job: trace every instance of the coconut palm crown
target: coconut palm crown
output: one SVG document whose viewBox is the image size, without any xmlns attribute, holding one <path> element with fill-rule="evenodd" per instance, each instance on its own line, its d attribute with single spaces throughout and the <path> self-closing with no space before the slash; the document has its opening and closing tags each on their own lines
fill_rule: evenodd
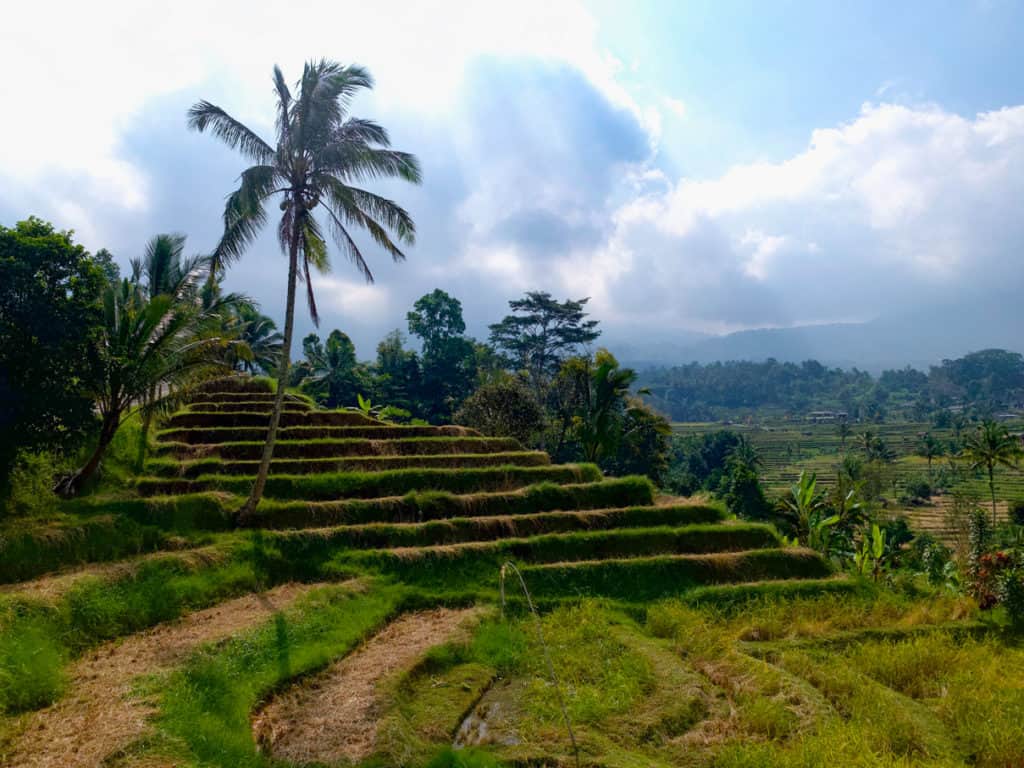
<svg viewBox="0 0 1024 768">
<path fill-rule="evenodd" d="M 372 78 L 363 67 L 324 61 L 306 63 L 294 95 L 278 66 L 274 68 L 273 79 L 276 96 L 276 145 L 270 144 L 223 109 L 206 101 L 197 102 L 188 112 L 189 127 L 201 132 L 209 131 L 253 163 L 241 173 L 239 187 L 227 197 L 224 213 L 224 232 L 213 254 L 214 268 L 220 270 L 241 257 L 268 220 L 267 204 L 275 200 L 280 214 L 277 229 L 279 243 L 288 260 L 286 312 L 277 393 L 258 475 L 242 515 L 253 513 L 263 491 L 271 459 L 287 380 L 293 331 L 296 282 L 304 280 L 310 314 L 315 324 L 320 324 L 310 274 L 311 268 L 322 272 L 330 269 L 326 233 L 369 283 L 374 276 L 352 233 L 362 230 L 397 262 L 406 258 L 399 246 L 414 243 L 415 225 L 409 214 L 399 205 L 362 187 L 368 181 L 395 177 L 418 184 L 422 176 L 415 156 L 391 149 L 387 131 L 372 121 L 348 116 L 351 101 L 360 90 L 373 88 Z"/>
</svg>

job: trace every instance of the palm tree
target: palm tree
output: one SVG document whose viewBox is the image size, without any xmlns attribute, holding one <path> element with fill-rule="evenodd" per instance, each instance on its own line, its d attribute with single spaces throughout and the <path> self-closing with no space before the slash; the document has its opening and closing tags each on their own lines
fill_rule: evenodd
<svg viewBox="0 0 1024 768">
<path fill-rule="evenodd" d="M 204 308 L 197 296 L 196 285 L 204 276 L 203 268 L 192 272 L 177 294 L 165 293 L 149 296 L 145 289 L 127 279 L 107 287 L 104 294 L 103 325 L 97 345 L 98 364 L 85 384 L 95 400 L 101 423 L 97 445 L 83 466 L 76 472 L 60 481 L 55 490 L 65 496 L 75 495 L 95 472 L 116 432 L 133 405 L 153 398 L 147 407 L 152 408 L 178 388 L 210 372 L 224 367 L 220 360 L 222 338 L 206 334 L 210 318 L 219 315 L 224 306 L 218 303 L 211 308 Z"/>
<path fill-rule="evenodd" d="M 621 420 L 618 418 L 625 409 L 633 407 L 626 401 L 630 388 L 639 375 L 632 368 L 621 368 L 617 360 L 605 349 L 597 351 L 595 358 L 596 366 L 589 371 L 589 379 L 583 386 L 581 407 L 576 418 L 578 433 L 586 461 L 595 462 L 612 453 L 621 439 Z"/>
<path fill-rule="evenodd" d="M 231 359 L 233 366 L 251 374 L 261 373 L 272 374 L 280 359 L 282 336 L 277 330 L 274 321 L 269 317 L 260 313 L 256 305 L 250 301 L 242 301 L 233 314 L 233 320 L 239 342 Z"/>
<path fill-rule="evenodd" d="M 935 458 L 940 457 L 946 452 L 941 441 L 934 437 L 930 432 L 926 432 L 921 438 L 918 447 L 918 455 L 926 458 L 928 467 L 928 473 L 930 477 L 932 473 L 932 463 Z"/>
<path fill-rule="evenodd" d="M 410 215 L 398 205 L 357 185 L 383 177 L 396 177 L 416 184 L 422 179 L 418 162 L 411 154 L 391 150 L 387 132 L 374 122 L 347 116 L 349 105 L 359 90 L 372 88 L 372 80 L 366 69 L 323 61 L 306 63 L 294 97 L 280 69 L 275 66 L 273 77 L 277 99 L 275 147 L 219 107 L 202 100 L 189 109 L 189 127 L 200 132 L 208 130 L 254 163 L 241 173 L 239 188 L 228 196 L 224 213 L 224 232 L 214 254 L 217 269 L 241 257 L 268 219 L 266 205 L 272 198 L 279 198 L 278 240 L 288 259 L 286 312 L 275 400 L 258 474 L 250 495 L 240 513 L 245 518 L 253 513 L 262 495 L 273 451 L 287 383 L 293 333 L 296 283 L 304 279 L 310 313 L 315 325 L 319 322 L 309 268 L 329 270 L 328 248 L 322 225 L 315 214 L 320 211 L 339 250 L 353 263 L 368 283 L 373 281 L 372 273 L 351 232 L 362 229 L 397 262 L 406 258 L 396 243 L 413 243 L 416 229 Z"/>
<path fill-rule="evenodd" d="M 838 422 L 836 431 L 841 441 L 841 448 L 844 453 L 845 451 L 847 439 L 852 435 L 852 429 L 846 418 L 843 418 Z"/>
<path fill-rule="evenodd" d="M 158 234 L 148 242 L 142 258 L 131 259 L 131 282 L 144 298 L 151 298 L 162 295 L 171 296 L 174 302 L 193 302 L 195 298 L 196 276 L 209 268 L 209 260 L 203 256 L 184 257 L 186 236 L 178 234 Z M 157 404 L 160 400 L 157 383 L 153 383 L 138 400 L 141 422 L 139 445 L 138 466 L 141 470 L 148 444 L 148 437 Z"/>
<path fill-rule="evenodd" d="M 987 419 L 973 431 L 967 435 L 964 441 L 963 455 L 968 459 L 972 470 L 984 469 L 987 474 L 991 498 L 993 527 L 997 524 L 996 499 L 994 472 L 997 467 L 1015 468 L 1022 453 L 1021 445 L 1018 439 L 1010 435 L 1007 429 L 993 421 Z"/>
</svg>

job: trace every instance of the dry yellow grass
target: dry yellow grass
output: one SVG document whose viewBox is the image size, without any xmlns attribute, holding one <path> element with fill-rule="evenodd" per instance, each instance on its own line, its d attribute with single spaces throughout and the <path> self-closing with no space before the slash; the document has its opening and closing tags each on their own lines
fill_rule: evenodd
<svg viewBox="0 0 1024 768">
<path fill-rule="evenodd" d="M 223 640 L 236 633 L 257 625 L 313 589 L 316 585 L 286 584 L 265 593 L 244 596 L 188 615 L 182 619 L 101 647 L 75 663 L 70 671 L 70 689 L 67 695 L 55 704 L 28 716 L 8 756 L 9 764 L 21 768 L 93 768 L 104 763 L 106 758 L 124 749 L 144 733 L 153 710 L 151 703 L 133 694 L 132 685 L 137 676 L 160 672 L 179 662 L 201 644 Z"/>
</svg>

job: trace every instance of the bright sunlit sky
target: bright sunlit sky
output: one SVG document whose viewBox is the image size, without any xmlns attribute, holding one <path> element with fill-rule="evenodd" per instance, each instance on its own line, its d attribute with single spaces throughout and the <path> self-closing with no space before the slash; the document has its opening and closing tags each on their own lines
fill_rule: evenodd
<svg viewBox="0 0 1024 768">
<path fill-rule="evenodd" d="M 217 240 L 223 203 L 245 162 L 210 136 L 187 132 L 184 111 L 198 98 L 212 100 L 272 139 L 271 68 L 277 62 L 294 81 L 305 59 L 324 57 L 367 66 L 378 86 L 358 99 L 352 112 L 384 123 L 398 148 L 418 154 L 426 174 L 423 186 L 376 185 L 411 210 L 420 231 L 407 263 L 395 266 L 367 245 L 379 282 L 368 288 L 339 256 L 331 274 L 316 279 L 325 333 L 336 326 L 350 333 L 365 359 L 384 332 L 403 325 L 415 298 L 439 286 L 462 300 L 470 330 L 481 336 L 523 290 L 545 289 L 560 297 L 586 297 L 611 338 L 719 333 L 745 328 L 870 319 L 900 308 L 1019 295 L 1024 283 L 1024 49 L 1024 5 L 1007 2 L 617 2 L 249 3 L 21 3 L 4 5 L 1 24 L 0 224 L 37 214 L 71 230 L 90 248 L 108 247 L 125 265 L 156 232 L 187 233 L 190 251 L 210 251 Z M 271 230 L 229 274 L 228 287 L 252 295 L 279 321 L 283 306 L 285 263 Z M 303 306 L 300 333 L 312 328 Z"/>
</svg>

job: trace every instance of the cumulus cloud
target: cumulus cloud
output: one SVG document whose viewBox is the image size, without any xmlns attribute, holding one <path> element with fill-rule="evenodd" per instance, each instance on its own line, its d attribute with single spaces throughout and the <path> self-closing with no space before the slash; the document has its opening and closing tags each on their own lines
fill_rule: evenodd
<svg viewBox="0 0 1024 768">
<path fill-rule="evenodd" d="M 1024 287 L 1019 248 L 1024 231 L 1018 205 L 1024 191 L 1024 105 L 966 117 L 929 103 L 867 103 L 849 122 L 816 130 L 796 154 L 733 166 L 715 177 L 681 176 L 678 168 L 693 165 L 669 132 L 699 116 L 678 96 L 653 89 L 601 47 L 596 21 L 583 3 L 411 3 L 395 13 L 368 6 L 314 4 L 286 7 L 237 2 L 205 4 L 187 1 L 170 5 L 151 2 L 61 5 L 61 25 L 49 23 L 55 7 L 41 1 L 7 9 L 0 65 L 34 76 L 0 82 L 0 96 L 20 117 L 6 122 L 0 152 L 0 219 L 7 223 L 34 211 L 76 231 L 89 248 L 109 247 L 126 262 L 157 231 L 186 231 L 193 250 L 208 250 L 218 237 L 223 199 L 242 167 L 241 159 L 209 137 L 186 132 L 183 112 L 198 97 L 218 102 L 267 135 L 271 135 L 270 65 L 276 61 L 294 78 L 305 57 L 324 54 L 370 65 L 379 87 L 356 102 L 356 112 L 388 125 L 397 146 L 420 155 L 427 182 L 420 189 L 387 182 L 374 188 L 404 203 L 418 223 L 419 237 L 407 263 L 393 266 L 367 242 L 379 283 L 364 287 L 344 263 L 316 281 L 325 327 L 343 327 L 367 356 L 382 334 L 403 321 L 414 299 L 438 286 L 462 299 L 471 331 L 481 336 L 523 290 L 544 289 L 562 296 L 592 296 L 591 309 L 613 336 L 616 329 L 722 332 L 742 328 L 869 318 L 913 305 Z M 252 294 L 276 318 L 283 313 L 283 261 L 270 233 L 229 273 L 229 288 Z M 293 14 L 317 13 L 302 38 L 279 34 Z M 311 327 L 301 310 L 299 333 Z"/>
<path fill-rule="evenodd" d="M 596 263 L 612 259 L 630 267 L 612 278 L 618 294 L 633 298 L 633 315 L 711 330 L 874 317 L 905 305 L 949 298 L 998 285 L 1004 289 L 1024 283 L 1018 252 L 1024 229 L 1018 206 L 1024 190 L 1024 106 L 963 117 L 936 106 L 866 105 L 851 123 L 815 131 L 805 151 L 779 162 L 761 162 L 733 167 L 717 179 L 680 179 L 668 190 L 634 199 L 616 210 L 616 229 Z M 665 285 L 672 287 L 670 304 Z"/>
</svg>

